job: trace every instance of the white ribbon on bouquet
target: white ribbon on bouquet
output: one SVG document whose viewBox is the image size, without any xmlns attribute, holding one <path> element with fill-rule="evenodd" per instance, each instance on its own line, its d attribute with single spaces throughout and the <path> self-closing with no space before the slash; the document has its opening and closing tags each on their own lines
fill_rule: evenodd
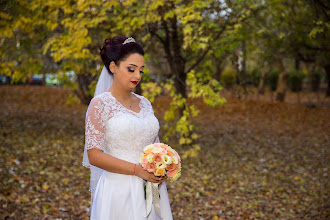
<svg viewBox="0 0 330 220">
<path fill-rule="evenodd" d="M 158 183 L 152 183 L 148 181 L 147 180 L 146 187 L 146 210 L 147 212 L 145 217 L 146 217 L 150 214 L 152 206 L 152 203 L 154 203 L 154 208 L 159 217 L 162 218 L 161 216 L 160 207 L 159 191 L 158 187 Z"/>
</svg>

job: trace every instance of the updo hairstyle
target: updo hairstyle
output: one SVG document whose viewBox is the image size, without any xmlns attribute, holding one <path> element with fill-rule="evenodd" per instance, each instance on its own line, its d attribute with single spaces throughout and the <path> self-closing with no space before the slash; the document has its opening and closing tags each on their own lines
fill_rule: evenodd
<svg viewBox="0 0 330 220">
<path fill-rule="evenodd" d="M 113 39 L 109 38 L 105 39 L 103 46 L 100 50 L 100 55 L 105 66 L 110 74 L 114 74 L 110 71 L 109 66 L 112 61 L 118 66 L 120 63 L 120 61 L 124 60 L 130 55 L 134 53 L 137 53 L 143 56 L 144 56 L 144 51 L 141 45 L 135 42 L 131 42 L 124 44 L 122 43 L 128 38 L 124 36 L 116 36 L 112 38 Z"/>
</svg>

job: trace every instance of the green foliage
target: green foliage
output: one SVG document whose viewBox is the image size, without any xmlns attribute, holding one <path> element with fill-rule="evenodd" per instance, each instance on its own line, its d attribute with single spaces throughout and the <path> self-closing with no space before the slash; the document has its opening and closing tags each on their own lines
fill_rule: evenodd
<svg viewBox="0 0 330 220">
<path fill-rule="evenodd" d="M 221 84 L 223 84 L 225 88 L 230 88 L 235 85 L 236 81 L 236 72 L 233 68 L 227 67 L 222 73 L 220 78 Z"/>
<path fill-rule="evenodd" d="M 258 60 L 264 60 L 272 64 L 274 60 L 286 58 L 295 59 L 299 56 L 300 61 L 313 62 L 321 66 L 329 65 L 329 45 L 328 41 L 330 32 L 328 14 L 329 5 L 321 2 L 306 5 L 306 1 L 300 0 L 270 0 L 257 3 L 264 6 L 249 23 L 249 34 L 253 38 L 251 50 L 258 52 Z"/>
<path fill-rule="evenodd" d="M 155 97 L 161 94 L 162 90 L 160 86 L 155 82 L 148 82 L 146 83 L 142 83 L 141 86 L 143 93 L 142 91 L 142 95 L 146 97 L 150 102 L 154 102 Z"/>
<path fill-rule="evenodd" d="M 280 72 L 277 70 L 273 70 L 275 71 L 271 71 L 267 76 L 268 76 L 267 78 L 267 82 L 271 90 L 272 91 L 276 91 L 277 86 Z"/>
<path fill-rule="evenodd" d="M 169 110 L 166 111 L 165 115 L 165 119 L 167 122 L 165 126 L 166 132 L 164 136 L 165 140 L 168 141 L 170 136 L 176 133 L 180 134 L 179 135 L 179 144 L 183 146 L 193 146 L 186 149 L 186 150 L 182 157 L 185 158 L 190 157 L 194 157 L 198 156 L 198 152 L 200 149 L 199 145 L 193 143 L 199 138 L 196 132 L 197 128 L 193 123 L 193 118 L 197 117 L 199 113 L 199 109 L 196 109 L 194 105 L 187 105 L 186 100 L 179 95 L 174 97 L 172 102 L 171 102 Z M 183 114 L 181 117 L 177 118 L 175 112 L 179 111 L 185 104 Z"/>
<path fill-rule="evenodd" d="M 239 47 L 241 40 L 247 41 L 248 50 L 257 55 L 255 59 L 263 63 L 264 59 L 270 63 L 276 58 L 289 57 L 287 58 L 306 57 L 319 65 L 326 65 L 329 61 L 329 49 L 327 41 L 329 37 L 329 23 L 323 11 L 301 0 L 239 1 L 197 1 L 193 0 L 183 1 L 172 0 L 166 1 L 139 1 L 135 0 L 121 1 L 83 0 L 77 1 L 55 0 L 44 1 L 40 0 L 16 1 L 4 1 L 1 5 L 0 20 L 0 69 L 2 73 L 13 77 L 13 82 L 24 81 L 31 75 L 49 72 L 55 72 L 65 80 L 65 85 L 76 91 L 82 88 L 90 89 L 80 97 L 91 97 L 95 87 L 95 81 L 85 80 L 86 85 L 80 85 L 75 81 L 68 80 L 63 73 L 73 71 L 78 76 L 86 76 L 90 79 L 96 79 L 100 71 L 99 48 L 106 37 L 118 35 L 132 36 L 142 43 L 147 51 L 146 60 L 150 57 L 165 57 L 173 78 L 184 77 L 182 84 L 189 87 L 188 99 L 202 98 L 205 104 L 213 106 L 223 104 L 225 100 L 219 96 L 220 83 L 212 79 L 214 72 L 210 65 L 226 59 L 227 55 Z M 173 102 L 165 116 L 166 121 L 179 123 L 179 130 L 167 125 L 172 134 L 186 131 L 185 124 L 194 122 L 188 118 L 194 115 L 187 101 L 178 95 L 173 83 L 165 83 L 163 88 L 168 90 Z M 232 70 L 224 70 L 221 79 L 221 85 L 229 88 L 235 84 L 237 74 Z M 151 100 L 162 92 L 156 83 L 142 85 L 145 95 Z M 254 70 L 247 74 L 254 85 L 258 84 L 260 74 Z M 277 76 L 270 74 L 268 82 L 272 90 L 276 90 Z M 186 114 L 182 120 L 176 118 L 180 111 Z M 214 60 L 208 62 L 205 58 L 213 57 Z M 181 65 L 174 62 L 181 59 Z M 186 137 L 181 143 L 187 144 Z M 144 76 L 144 80 L 148 82 L 148 76 Z"/>
<path fill-rule="evenodd" d="M 194 124 L 193 119 L 197 117 L 199 113 L 194 104 L 189 104 L 186 99 L 181 96 L 180 94 L 176 94 L 174 88 L 173 83 L 168 83 L 162 86 L 170 91 L 170 95 L 172 99 L 169 109 L 165 113 L 164 118 L 167 122 L 165 128 L 166 132 L 164 136 L 165 140 L 168 141 L 168 138 L 176 133 L 180 134 L 179 135 L 179 144 L 185 146 L 192 146 L 186 150 L 183 156 L 184 158 L 191 157 L 197 157 L 200 146 L 196 143 L 198 136 L 196 132 L 197 128 Z M 193 99 L 202 98 L 205 104 L 212 106 L 221 105 L 225 103 L 226 99 L 220 96 L 219 92 L 222 88 L 219 82 L 206 76 L 202 77 L 203 73 L 201 72 L 195 73 L 195 71 L 191 71 L 187 76 L 187 85 L 191 88 L 191 92 L 188 94 L 188 98 Z M 183 108 L 184 108 L 182 116 L 178 118 L 178 112 Z"/>
<path fill-rule="evenodd" d="M 252 85 L 257 86 L 259 85 L 260 80 L 261 76 L 261 72 L 260 72 L 259 68 L 255 68 L 249 71 L 247 71 L 247 81 L 252 83 Z"/>
<path fill-rule="evenodd" d="M 304 74 L 296 70 L 292 70 L 289 72 L 288 85 L 292 92 L 300 92 L 302 90 L 302 86 L 304 77 Z"/>
<path fill-rule="evenodd" d="M 219 95 L 219 91 L 223 88 L 222 87 L 218 81 L 214 79 L 205 80 L 205 76 L 204 79 L 200 75 L 203 73 L 199 73 L 195 74 L 195 71 L 191 71 L 191 72 L 187 74 L 187 85 L 190 87 L 191 91 L 189 95 L 188 96 L 192 98 L 197 98 L 202 97 L 205 104 L 212 106 L 221 105 L 225 103 L 226 101 L 224 98 Z"/>
</svg>

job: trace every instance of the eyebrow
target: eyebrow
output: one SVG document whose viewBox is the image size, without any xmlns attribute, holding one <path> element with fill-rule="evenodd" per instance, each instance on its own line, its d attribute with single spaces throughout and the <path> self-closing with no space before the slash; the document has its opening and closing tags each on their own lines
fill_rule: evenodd
<svg viewBox="0 0 330 220">
<path fill-rule="evenodd" d="M 128 64 L 130 65 L 134 65 L 132 66 L 138 67 L 138 66 L 134 64 Z M 141 67 L 145 67 L 143 66 L 145 65 L 141 66 Z"/>
</svg>

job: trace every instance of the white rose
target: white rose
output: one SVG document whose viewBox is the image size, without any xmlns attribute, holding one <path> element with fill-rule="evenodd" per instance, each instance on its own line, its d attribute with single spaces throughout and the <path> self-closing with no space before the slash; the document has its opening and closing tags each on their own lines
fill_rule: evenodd
<svg viewBox="0 0 330 220">
<path fill-rule="evenodd" d="M 149 163 L 152 163 L 153 161 L 153 156 L 154 155 L 150 154 L 149 155 L 148 154 L 146 158 Z"/>
<path fill-rule="evenodd" d="M 153 146 L 154 145 L 149 145 L 145 147 L 143 151 L 146 151 L 152 148 Z"/>
<path fill-rule="evenodd" d="M 162 159 L 163 163 L 167 164 L 167 165 L 172 163 L 172 158 L 170 156 L 166 155 L 162 155 Z"/>
<path fill-rule="evenodd" d="M 161 153 L 162 149 L 163 148 L 157 147 L 156 147 L 152 149 L 152 153 L 157 154 L 157 153 Z"/>
<path fill-rule="evenodd" d="M 165 163 L 161 162 L 156 164 L 157 169 L 165 169 L 167 165 Z"/>
<path fill-rule="evenodd" d="M 172 160 L 174 164 L 178 164 L 178 158 L 176 156 L 172 156 Z"/>
</svg>

